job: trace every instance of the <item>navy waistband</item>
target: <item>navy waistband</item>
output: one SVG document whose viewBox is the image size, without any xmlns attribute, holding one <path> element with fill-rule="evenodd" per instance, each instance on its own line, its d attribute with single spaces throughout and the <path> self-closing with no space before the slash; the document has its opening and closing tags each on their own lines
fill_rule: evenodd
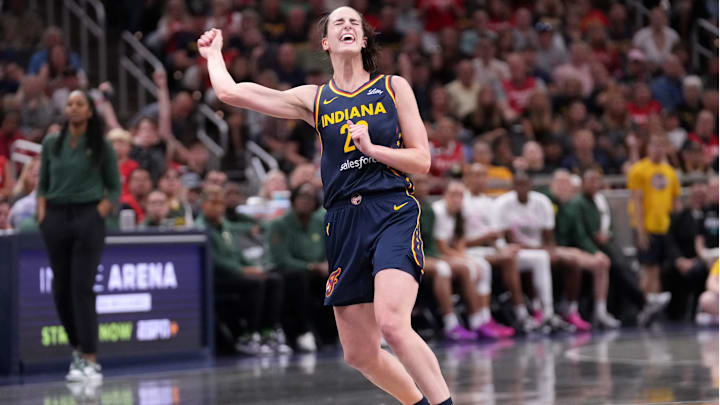
<svg viewBox="0 0 720 405">
<path fill-rule="evenodd" d="M 404 190 L 384 190 L 382 191 L 377 191 L 365 193 L 354 193 L 349 196 L 338 199 L 325 209 L 329 211 L 350 206 L 359 206 L 366 202 L 384 198 L 396 200 L 403 197 L 407 197 L 407 192 Z"/>
</svg>

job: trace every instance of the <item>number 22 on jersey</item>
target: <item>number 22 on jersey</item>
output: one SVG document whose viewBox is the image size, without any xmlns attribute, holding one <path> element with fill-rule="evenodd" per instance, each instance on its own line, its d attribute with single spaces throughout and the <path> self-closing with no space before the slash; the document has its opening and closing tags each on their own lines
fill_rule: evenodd
<svg viewBox="0 0 720 405">
<path fill-rule="evenodd" d="M 351 145 L 352 140 L 349 131 L 348 132 L 349 127 L 347 123 L 346 123 L 341 126 L 340 130 L 340 134 L 343 135 L 348 131 L 346 141 L 344 147 L 344 152 L 347 153 L 354 151 L 357 148 L 353 145 L 355 144 Z M 368 124 L 365 120 L 361 120 L 356 123 L 356 125 L 363 125 L 369 128 Z"/>
</svg>

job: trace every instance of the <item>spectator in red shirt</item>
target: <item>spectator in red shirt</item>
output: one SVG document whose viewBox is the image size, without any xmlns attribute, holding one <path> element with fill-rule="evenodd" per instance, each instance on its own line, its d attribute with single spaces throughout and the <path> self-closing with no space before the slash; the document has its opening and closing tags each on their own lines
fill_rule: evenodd
<svg viewBox="0 0 720 405">
<path fill-rule="evenodd" d="M 122 184 L 122 195 L 129 194 L 128 183 L 130 175 L 139 165 L 137 162 L 129 157 L 132 145 L 132 137 L 130 133 L 120 128 L 114 128 L 108 132 L 107 137 L 116 152 Z"/>
<path fill-rule="evenodd" d="M 609 24 L 609 21 L 606 15 L 601 10 L 592 8 L 591 0 L 578 0 L 576 4 L 578 11 L 581 16 L 580 27 L 583 32 L 586 32 L 592 25 L 599 24 L 606 28 Z"/>
<path fill-rule="evenodd" d="M 10 160 L 4 156 L 0 154 L 0 200 L 9 196 L 14 186 L 14 179 L 11 172 L 10 164 Z"/>
<path fill-rule="evenodd" d="M 13 110 L 11 110 L 6 112 L 2 115 L 0 127 L 0 155 L 10 159 L 10 147 L 14 141 L 25 138 L 19 130 L 20 120 L 20 112 Z"/>
<path fill-rule="evenodd" d="M 464 155 L 463 144 L 458 140 L 459 133 L 457 123 L 452 119 L 448 117 L 443 117 L 437 120 L 431 144 L 431 165 L 430 172 L 432 176 L 441 177 L 451 174 L 460 174 L 464 160 Z"/>
<path fill-rule="evenodd" d="M 641 126 L 647 124 L 650 115 L 660 113 L 662 108 L 659 102 L 652 99 L 650 88 L 646 82 L 638 82 L 633 86 L 632 95 L 632 99 L 628 104 L 627 108 L 633 123 Z"/>
<path fill-rule="evenodd" d="M 515 53 L 508 55 L 507 60 L 511 75 L 511 79 L 503 81 L 503 87 L 509 106 L 515 114 L 511 115 L 522 115 L 526 108 L 533 93 L 539 90 L 544 90 L 545 86 L 541 80 L 529 75 L 524 57 L 520 54 Z"/>
<path fill-rule="evenodd" d="M 718 160 L 718 133 L 715 126 L 717 119 L 711 111 L 707 110 L 703 110 L 698 114 L 694 129 L 695 130 L 688 135 L 688 139 L 701 144 L 706 158 L 710 161 Z"/>
<path fill-rule="evenodd" d="M 145 205 L 146 199 L 153 187 L 149 172 L 142 168 L 136 168 L 130 175 L 128 182 L 128 194 L 121 195 L 120 202 L 121 204 L 120 209 L 132 209 L 135 213 L 136 224 L 140 224 L 145 219 Z"/>
<path fill-rule="evenodd" d="M 513 25 L 510 19 L 511 13 L 509 6 L 505 0 L 490 0 L 488 5 L 489 19 L 487 26 L 491 31 L 498 33 L 512 29 Z"/>
<path fill-rule="evenodd" d="M 464 15 L 465 12 L 462 0 L 418 0 L 416 7 L 419 9 L 420 15 L 424 20 L 424 30 L 433 33 L 438 32 L 445 28 L 453 27 L 457 18 Z"/>
</svg>

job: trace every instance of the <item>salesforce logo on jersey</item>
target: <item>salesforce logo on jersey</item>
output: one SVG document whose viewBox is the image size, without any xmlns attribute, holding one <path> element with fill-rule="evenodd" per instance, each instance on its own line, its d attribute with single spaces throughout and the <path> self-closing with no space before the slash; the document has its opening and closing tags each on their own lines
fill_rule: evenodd
<svg viewBox="0 0 720 405">
<path fill-rule="evenodd" d="M 376 163 L 378 162 L 375 158 L 369 157 L 363 155 L 362 157 L 354 160 L 347 160 L 341 164 L 340 169 L 341 172 L 346 170 L 355 169 L 360 170 L 364 167 L 370 164 Z"/>
</svg>

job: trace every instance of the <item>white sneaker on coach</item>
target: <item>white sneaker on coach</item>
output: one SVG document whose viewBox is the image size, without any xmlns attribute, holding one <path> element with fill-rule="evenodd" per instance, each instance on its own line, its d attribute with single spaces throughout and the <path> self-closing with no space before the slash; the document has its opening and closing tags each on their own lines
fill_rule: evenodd
<svg viewBox="0 0 720 405">
<path fill-rule="evenodd" d="M 621 327 L 621 322 L 608 313 L 602 314 L 596 314 L 595 319 L 596 323 L 603 328 L 610 329 L 615 329 Z"/>
<path fill-rule="evenodd" d="M 101 366 L 98 363 L 83 359 L 83 367 L 82 369 L 85 381 L 96 382 L 102 381 L 103 377 L 102 370 Z"/>
<path fill-rule="evenodd" d="M 309 331 L 297 337 L 296 344 L 297 342 L 297 347 L 300 351 L 307 352 L 315 352 L 317 349 L 316 342 L 314 336 L 312 332 Z"/>
<path fill-rule="evenodd" d="M 70 364 L 68 373 L 66 375 L 66 381 L 77 382 L 82 381 L 85 379 L 83 371 L 83 360 L 80 355 L 76 350 L 73 350 L 72 357 L 72 361 Z"/>
</svg>

